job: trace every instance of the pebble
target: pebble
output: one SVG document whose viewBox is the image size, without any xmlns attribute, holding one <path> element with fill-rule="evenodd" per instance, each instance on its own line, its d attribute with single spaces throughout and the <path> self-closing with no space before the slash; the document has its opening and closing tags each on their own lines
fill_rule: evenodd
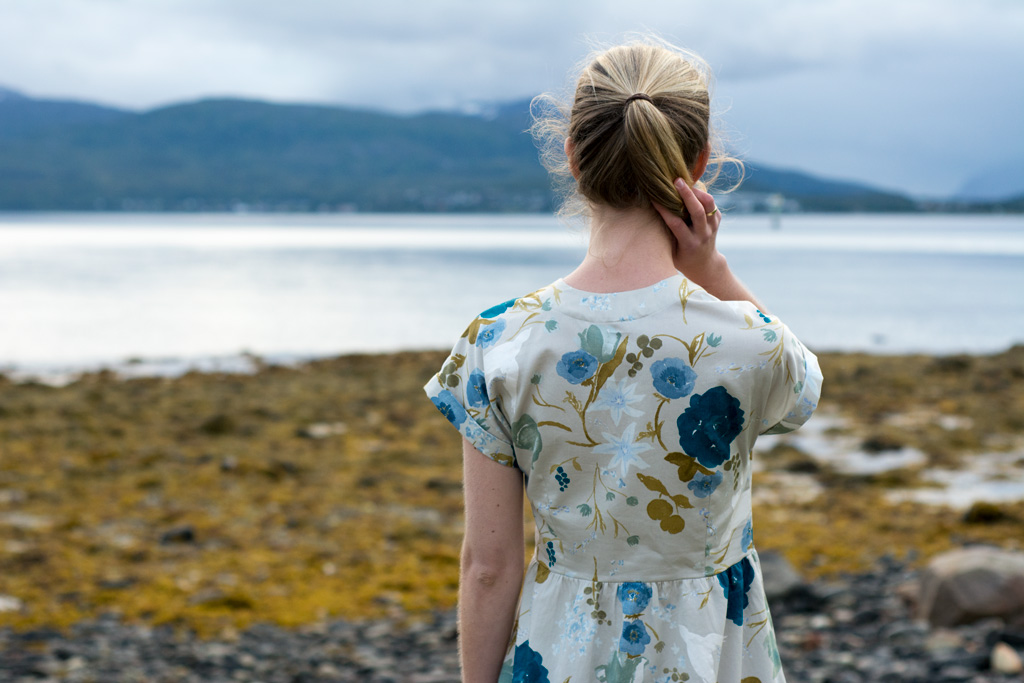
<svg viewBox="0 0 1024 683">
<path fill-rule="evenodd" d="M 990 660 L 991 667 L 993 671 L 1004 674 L 1017 674 L 1024 671 L 1024 662 L 1022 662 L 1021 656 L 1010 646 L 1003 642 L 998 642 L 991 651 Z"/>
<path fill-rule="evenodd" d="M 77 624 L 67 634 L 43 628 L 22 632 L 0 627 L 0 681 L 130 682 L 135 681 L 198 683 L 343 683 L 354 681 L 373 683 L 455 683 L 459 682 L 455 611 L 430 614 L 428 620 L 403 626 L 393 619 L 323 622 L 292 630 L 261 623 L 210 641 L 168 627 L 125 624 L 111 614 Z M 917 576 L 894 560 L 882 560 L 873 570 L 824 583 L 808 583 L 775 599 L 771 605 L 785 672 L 790 683 L 1006 683 L 1021 679 L 1024 631 L 995 618 L 966 625 L 930 629 L 926 622 L 915 619 L 910 605 L 898 598 L 899 588 Z"/>
</svg>

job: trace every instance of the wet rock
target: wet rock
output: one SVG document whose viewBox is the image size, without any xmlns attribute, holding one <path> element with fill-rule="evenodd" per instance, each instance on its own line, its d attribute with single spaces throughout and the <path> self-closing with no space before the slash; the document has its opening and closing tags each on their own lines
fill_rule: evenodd
<svg viewBox="0 0 1024 683">
<path fill-rule="evenodd" d="M 47 531 L 51 529 L 54 524 L 53 520 L 45 516 L 19 512 L 10 512 L 8 513 L 0 514 L 0 526 L 5 526 L 28 531 Z"/>
<path fill-rule="evenodd" d="M 12 596 L 0 594 L 0 613 L 9 612 L 16 612 L 21 610 L 23 606 L 22 600 Z"/>
<path fill-rule="evenodd" d="M 23 502 L 27 499 L 27 495 L 23 490 L 17 489 L 0 489 L 0 504 L 14 504 Z"/>
<path fill-rule="evenodd" d="M 229 415 L 221 413 L 212 416 L 208 418 L 200 425 L 199 430 L 204 433 L 210 435 L 223 435 L 235 432 L 238 428 L 236 420 Z"/>
<path fill-rule="evenodd" d="M 889 435 L 881 434 L 876 434 L 865 439 L 861 444 L 861 448 L 864 452 L 874 454 L 890 451 L 897 451 L 903 448 L 904 444 L 899 440 Z"/>
<path fill-rule="evenodd" d="M 348 430 L 347 424 L 342 422 L 336 422 L 334 423 L 314 423 L 300 428 L 296 430 L 296 435 L 303 438 L 318 440 L 325 439 L 333 436 L 345 434 Z"/>
<path fill-rule="evenodd" d="M 948 653 L 952 653 L 964 647 L 966 641 L 964 637 L 959 633 L 951 629 L 938 629 L 929 633 L 925 639 L 924 644 L 924 650 L 937 656 Z"/>
<path fill-rule="evenodd" d="M 1018 653 L 1011 647 L 1005 643 L 999 642 L 993 648 L 990 655 L 990 665 L 992 670 L 998 673 L 1007 675 L 1021 673 L 1024 669 L 1024 663 Z"/>
<path fill-rule="evenodd" d="M 171 528 L 160 535 L 160 545 L 167 545 L 179 543 L 188 544 L 194 543 L 196 539 L 194 526 L 188 525 Z"/>
<path fill-rule="evenodd" d="M 1005 512 L 1000 506 L 988 502 L 978 501 L 973 504 L 964 514 L 963 519 L 967 524 L 991 524 L 1013 519 L 1013 517 Z"/>
<path fill-rule="evenodd" d="M 1011 622 L 1024 619 L 1024 553 L 981 547 L 954 550 L 933 558 L 922 573 L 918 607 L 920 616 L 934 626 L 944 627 L 970 623 L 986 617 L 999 617 Z"/>
<path fill-rule="evenodd" d="M 804 586 L 804 580 L 781 553 L 770 551 L 759 553 L 760 564 L 762 571 L 766 598 L 771 602 L 785 599 Z"/>
</svg>

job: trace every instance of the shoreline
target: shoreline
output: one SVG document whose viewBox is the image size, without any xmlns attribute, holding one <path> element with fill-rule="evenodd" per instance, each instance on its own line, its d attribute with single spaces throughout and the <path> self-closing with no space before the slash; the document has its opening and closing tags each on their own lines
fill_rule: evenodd
<svg viewBox="0 0 1024 683">
<path fill-rule="evenodd" d="M 0 627 L 65 629 L 111 611 L 130 622 L 190 629 L 206 638 L 266 621 L 288 629 L 329 620 L 360 620 L 386 612 L 403 621 L 451 609 L 455 602 L 461 525 L 461 468 L 458 440 L 419 389 L 446 356 L 444 351 L 341 355 L 288 366 L 262 365 L 252 374 L 190 372 L 176 377 L 117 378 L 112 371 L 89 373 L 62 387 L 0 379 Z M 777 549 L 809 581 L 868 571 L 885 555 L 915 566 L 941 551 L 981 542 L 1019 551 L 1024 525 L 1024 497 L 958 509 L 893 496 L 894 491 L 939 491 L 927 472 L 963 468 L 989 453 L 1005 458 L 1010 478 L 1024 483 L 1024 346 L 984 356 L 881 356 L 866 354 L 820 354 L 826 382 L 817 442 L 777 436 L 759 441 L 755 454 L 755 542 L 762 553 Z M 820 449 L 821 444 L 874 463 L 894 461 L 897 467 L 847 472 Z M 918 460 L 900 461 L 905 452 L 919 453 Z"/>
</svg>

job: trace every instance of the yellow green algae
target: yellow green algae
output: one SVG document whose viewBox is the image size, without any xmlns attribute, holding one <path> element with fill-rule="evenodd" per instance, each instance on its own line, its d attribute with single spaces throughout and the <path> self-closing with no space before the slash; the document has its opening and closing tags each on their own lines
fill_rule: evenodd
<svg viewBox="0 0 1024 683">
<path fill-rule="evenodd" d="M 221 636 L 258 621 L 297 627 L 330 618 L 407 617 L 455 605 L 461 528 L 460 442 L 419 389 L 445 358 L 438 351 L 394 354 L 344 356 L 291 367 L 267 366 L 250 375 L 192 373 L 176 378 L 119 379 L 108 372 L 89 373 L 61 388 L 0 380 L 0 595 L 15 599 L 21 608 L 0 613 L 0 625 L 64 627 L 102 612 L 116 612 L 129 621 L 177 625 Z M 931 465 L 948 465 L 977 452 L 1020 448 L 1024 431 L 1024 347 L 991 357 L 949 357 L 825 354 L 821 358 L 826 380 L 822 411 L 842 417 L 845 434 L 921 449 Z M 1024 534 L 1024 503 L 1000 504 L 995 512 L 966 517 L 962 511 L 887 498 L 893 486 L 918 486 L 917 471 L 851 477 L 811 466 L 824 494 L 796 499 L 777 496 L 755 507 L 755 531 L 760 550 L 779 549 L 809 577 L 862 569 L 884 554 L 922 558 L 965 542 L 982 541 L 1016 548 Z M 777 445 L 754 454 L 763 469 L 754 480 L 799 469 L 808 456 Z"/>
</svg>

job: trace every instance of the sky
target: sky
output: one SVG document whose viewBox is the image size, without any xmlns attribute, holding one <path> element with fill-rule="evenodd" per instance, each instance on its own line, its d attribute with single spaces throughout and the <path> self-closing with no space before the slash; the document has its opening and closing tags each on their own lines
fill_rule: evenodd
<svg viewBox="0 0 1024 683">
<path fill-rule="evenodd" d="M 236 96 L 284 102 L 313 102 L 408 113 L 431 109 L 467 109 L 491 102 L 517 100 L 563 87 L 594 44 L 613 45 L 630 32 L 651 32 L 703 55 L 715 74 L 715 107 L 730 146 L 756 167 L 758 163 L 872 184 L 924 197 L 945 197 L 970 184 L 989 195 L 1024 188 L 1024 3 L 1020 0 L 635 0 L 521 0 L 486 3 L 472 0 L 288 0 L 4 0 L 0 22 L 0 84 L 29 96 L 78 99 L 142 110 L 212 96 Z"/>
</svg>

